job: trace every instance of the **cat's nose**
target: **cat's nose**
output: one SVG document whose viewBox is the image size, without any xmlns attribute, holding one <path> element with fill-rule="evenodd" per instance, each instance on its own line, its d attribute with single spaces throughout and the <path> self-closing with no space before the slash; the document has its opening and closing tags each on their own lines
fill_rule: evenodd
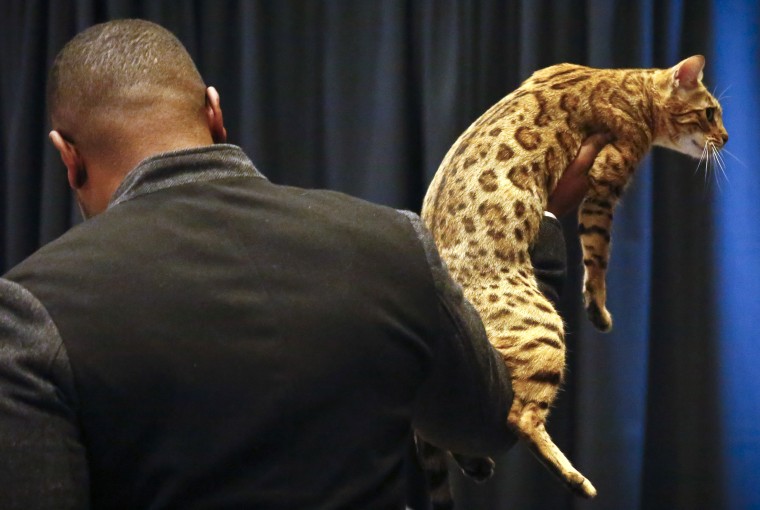
<svg viewBox="0 0 760 510">
<path fill-rule="evenodd" d="M 724 132 L 721 136 L 724 146 L 727 143 L 728 139 L 729 138 L 727 133 Z"/>
</svg>

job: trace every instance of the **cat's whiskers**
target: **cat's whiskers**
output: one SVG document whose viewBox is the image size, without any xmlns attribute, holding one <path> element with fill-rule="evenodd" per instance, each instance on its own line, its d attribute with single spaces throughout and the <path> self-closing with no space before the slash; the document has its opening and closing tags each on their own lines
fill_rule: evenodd
<svg viewBox="0 0 760 510">
<path fill-rule="evenodd" d="M 709 162 L 710 156 L 708 149 L 708 142 L 706 141 L 703 148 L 702 154 L 698 162 L 698 164 L 694 172 L 695 176 L 699 171 L 704 161 L 705 167 L 705 183 L 707 183 L 708 166 Z"/>
<path fill-rule="evenodd" d="M 731 152 L 724 147 L 724 148 L 721 149 L 721 153 L 725 153 L 732 157 L 736 162 L 740 164 L 744 167 L 746 168 L 747 166 L 744 162 Z"/>
<path fill-rule="evenodd" d="M 726 169 L 726 164 L 721 154 L 719 149 L 712 143 L 713 159 L 719 170 L 720 174 L 716 174 L 716 178 L 719 182 L 721 174 L 726 183 L 726 184 L 730 184 L 729 178 Z"/>
<path fill-rule="evenodd" d="M 707 182 L 708 175 L 714 176 L 714 181 L 719 191 L 722 191 L 719 174 L 715 170 L 717 163 L 715 155 L 715 147 L 713 143 L 708 140 L 705 143 L 705 147 L 707 151 L 707 156 L 706 173 L 705 178 Z"/>
<path fill-rule="evenodd" d="M 722 92 L 722 93 L 717 96 L 717 100 L 719 103 L 724 99 L 730 98 L 730 96 L 725 96 L 725 95 L 731 87 L 732 85 L 733 84 L 729 84 Z"/>
<path fill-rule="evenodd" d="M 720 190 L 720 182 L 714 169 L 716 165 L 715 158 L 714 145 L 709 140 L 705 140 L 702 153 L 694 173 L 696 174 L 702 167 L 704 170 L 704 181 L 705 190 L 706 192 L 709 188 L 712 181 L 710 178 L 712 174 L 716 176 L 715 182 Z"/>
<path fill-rule="evenodd" d="M 724 149 L 720 149 L 711 140 L 706 140 L 704 144 L 703 151 L 694 173 L 699 172 L 704 163 L 704 180 L 706 188 L 710 182 L 710 175 L 714 175 L 714 181 L 718 189 L 722 191 L 721 181 L 725 181 L 725 183 L 730 184 L 726 168 L 726 163 L 721 153 Z"/>
<path fill-rule="evenodd" d="M 726 170 L 726 165 L 720 150 L 713 142 L 707 141 L 705 145 L 707 152 L 706 161 L 707 159 L 706 167 L 705 182 L 706 186 L 710 181 L 708 181 L 708 173 L 714 174 L 714 181 L 719 191 L 722 191 L 721 181 L 725 181 L 726 185 L 730 183 Z"/>
</svg>

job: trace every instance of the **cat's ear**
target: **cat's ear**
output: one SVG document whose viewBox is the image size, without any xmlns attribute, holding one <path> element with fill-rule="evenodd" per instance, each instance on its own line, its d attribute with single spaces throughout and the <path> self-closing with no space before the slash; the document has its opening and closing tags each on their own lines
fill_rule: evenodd
<svg viewBox="0 0 760 510">
<path fill-rule="evenodd" d="M 696 87 L 703 77 L 703 70 L 705 63 L 705 58 L 701 55 L 695 55 L 684 60 L 672 68 L 673 70 L 673 89 L 680 88 L 688 90 Z"/>
</svg>

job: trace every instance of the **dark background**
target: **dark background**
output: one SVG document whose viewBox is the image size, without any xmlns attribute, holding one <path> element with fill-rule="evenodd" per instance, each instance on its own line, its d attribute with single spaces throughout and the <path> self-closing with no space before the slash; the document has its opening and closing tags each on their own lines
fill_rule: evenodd
<svg viewBox="0 0 760 510">
<path fill-rule="evenodd" d="M 579 294 L 581 271 L 573 217 L 565 219 L 572 274 L 562 306 L 569 333 L 568 383 L 549 422 L 549 431 L 571 460 L 593 481 L 601 495 L 592 503 L 574 501 L 520 445 L 498 461 L 498 476 L 484 486 L 458 482 L 462 509 L 760 509 L 760 351 L 756 337 L 760 251 L 760 180 L 751 158 L 757 149 L 760 108 L 760 2 L 732 0 L 456 1 L 452 0 L 68 1 L 1 0 L 0 11 L 0 269 L 6 270 L 79 220 L 58 158 L 48 141 L 44 100 L 45 74 L 55 54 L 71 36 L 95 22 L 124 17 L 141 17 L 164 24 L 187 45 L 206 81 L 219 89 L 231 142 L 242 146 L 263 173 L 274 182 L 336 189 L 380 203 L 419 211 L 424 192 L 448 147 L 474 119 L 538 68 L 565 61 L 600 67 L 670 67 L 691 54 L 706 55 L 705 84 L 723 98 L 724 120 L 730 135 L 725 172 L 658 148 L 647 158 L 616 215 L 609 281 L 609 306 L 616 320 L 612 334 L 596 334 L 582 315 Z"/>
</svg>

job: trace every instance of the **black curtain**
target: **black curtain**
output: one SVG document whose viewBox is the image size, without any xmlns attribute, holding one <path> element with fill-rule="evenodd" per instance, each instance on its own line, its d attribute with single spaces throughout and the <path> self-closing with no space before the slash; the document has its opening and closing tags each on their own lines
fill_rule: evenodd
<svg viewBox="0 0 760 510">
<path fill-rule="evenodd" d="M 476 117 L 538 68 L 565 61 L 601 67 L 669 67 L 691 54 L 707 54 L 706 82 L 714 86 L 719 37 L 712 1 L 682 0 L 556 0 L 253 0 L 249 1 L 5 0 L 1 3 L 0 192 L 0 267 L 6 270 L 80 220 L 67 187 L 64 169 L 48 141 L 44 96 L 46 72 L 55 54 L 72 35 L 94 23 L 127 16 L 153 20 L 173 31 L 189 49 L 207 83 L 219 89 L 231 143 L 241 145 L 261 171 L 276 183 L 335 189 L 379 203 L 418 211 L 426 188 L 449 146 Z M 480 487 L 456 478 L 460 509 L 682 509 L 753 508 L 760 496 L 753 484 L 732 485 L 726 474 L 760 465 L 760 433 L 756 425 L 744 430 L 750 449 L 738 451 L 725 437 L 732 424 L 721 405 L 720 307 L 714 296 L 725 286 L 716 282 L 716 183 L 693 173 L 697 162 L 658 150 L 642 166 L 615 219 L 609 302 L 616 321 L 614 333 L 600 336 L 588 326 L 580 301 L 581 264 L 573 217 L 565 220 L 572 274 L 561 308 L 568 326 L 569 358 L 568 383 L 549 422 L 549 431 L 571 460 L 593 481 L 601 493 L 594 503 L 579 502 L 571 497 L 520 445 L 499 460 L 495 479 Z M 411 505 L 423 509 L 413 496 Z"/>
</svg>

